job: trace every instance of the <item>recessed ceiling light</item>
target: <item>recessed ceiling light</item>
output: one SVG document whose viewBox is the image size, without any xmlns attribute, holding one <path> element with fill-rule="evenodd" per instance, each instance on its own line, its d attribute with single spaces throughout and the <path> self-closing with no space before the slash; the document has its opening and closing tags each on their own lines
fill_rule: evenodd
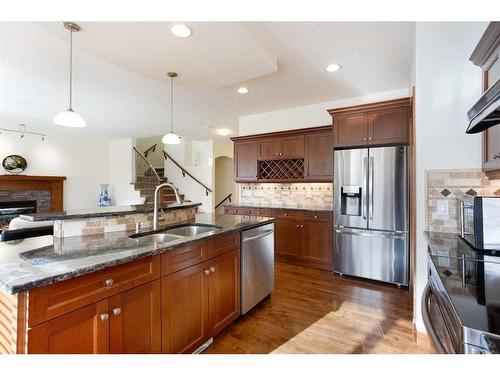
<svg viewBox="0 0 500 375">
<path fill-rule="evenodd" d="M 340 70 L 341 70 L 341 66 L 337 64 L 331 64 L 327 66 L 326 70 L 329 72 L 336 72 Z"/>
<path fill-rule="evenodd" d="M 217 132 L 222 136 L 227 136 L 232 133 L 231 129 L 223 128 L 219 128 L 221 129 L 217 129 Z"/>
<path fill-rule="evenodd" d="M 172 34 L 178 37 L 182 38 L 186 38 L 191 36 L 192 35 L 192 31 L 187 25 L 181 24 L 176 24 L 172 26 L 171 29 Z"/>
<path fill-rule="evenodd" d="M 241 87 L 237 89 L 237 92 L 241 94 L 245 94 L 249 92 L 248 88 L 244 87 Z"/>
</svg>

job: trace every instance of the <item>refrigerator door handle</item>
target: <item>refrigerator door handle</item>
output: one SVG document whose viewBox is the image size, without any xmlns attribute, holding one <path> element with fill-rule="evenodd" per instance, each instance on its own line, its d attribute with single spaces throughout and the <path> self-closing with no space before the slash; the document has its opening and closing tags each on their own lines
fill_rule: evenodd
<svg viewBox="0 0 500 375">
<path fill-rule="evenodd" d="M 368 199 L 369 199 L 367 186 L 368 186 L 367 182 L 368 176 L 368 157 L 364 157 L 363 162 L 363 180 L 365 184 L 363 188 L 362 197 L 362 201 L 363 219 L 367 221 L 368 223 Z"/>
<path fill-rule="evenodd" d="M 368 216 L 368 221 L 369 223 L 372 219 L 373 221 L 374 205 L 374 169 L 375 171 L 374 164 L 374 157 L 370 156 L 369 159 L 369 196 L 370 202 Z"/>
</svg>

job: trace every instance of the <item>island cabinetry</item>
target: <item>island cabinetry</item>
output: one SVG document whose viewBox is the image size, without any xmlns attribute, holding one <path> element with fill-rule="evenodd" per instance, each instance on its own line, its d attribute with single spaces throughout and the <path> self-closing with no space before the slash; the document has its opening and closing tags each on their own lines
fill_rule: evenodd
<svg viewBox="0 0 500 375">
<path fill-rule="evenodd" d="M 159 353 L 161 349 L 161 335 L 160 284 L 158 279 L 154 281 L 121 293 L 112 297 L 78 309 L 31 328 L 28 332 L 28 353 L 63 354 L 146 353 Z"/>
<path fill-rule="evenodd" d="M 71 353 L 79 354 L 120 353 L 191 353 L 235 320 L 240 315 L 240 233 L 235 232 L 193 242 L 164 253 L 56 283 L 32 289 L 17 295 L 10 295 L 0 292 L 0 353 L 43 353 L 48 354 Z"/>
<path fill-rule="evenodd" d="M 31 327 L 79 308 L 90 304 L 132 288 L 160 277 L 160 256 L 146 258 L 114 267 L 43 287 L 33 289 L 29 293 L 29 304 L 28 323 Z"/>
</svg>

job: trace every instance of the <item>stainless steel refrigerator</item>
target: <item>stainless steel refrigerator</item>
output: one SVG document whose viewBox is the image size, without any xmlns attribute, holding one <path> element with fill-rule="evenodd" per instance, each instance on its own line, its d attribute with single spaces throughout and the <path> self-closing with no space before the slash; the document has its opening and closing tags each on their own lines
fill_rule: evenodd
<svg viewBox="0 0 500 375">
<path fill-rule="evenodd" d="M 407 146 L 386 147 L 346 150 L 336 150 L 334 154 L 334 272 L 408 286 L 409 249 L 408 232 L 408 167 Z"/>
</svg>

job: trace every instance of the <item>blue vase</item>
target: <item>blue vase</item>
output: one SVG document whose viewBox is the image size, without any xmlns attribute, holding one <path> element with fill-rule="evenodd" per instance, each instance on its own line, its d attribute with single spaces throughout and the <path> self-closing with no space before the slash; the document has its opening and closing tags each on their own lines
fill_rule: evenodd
<svg viewBox="0 0 500 375">
<path fill-rule="evenodd" d="M 99 207 L 109 207 L 111 204 L 111 198 L 108 193 L 108 184 L 102 184 L 100 185 L 101 189 L 99 199 Z"/>
</svg>

